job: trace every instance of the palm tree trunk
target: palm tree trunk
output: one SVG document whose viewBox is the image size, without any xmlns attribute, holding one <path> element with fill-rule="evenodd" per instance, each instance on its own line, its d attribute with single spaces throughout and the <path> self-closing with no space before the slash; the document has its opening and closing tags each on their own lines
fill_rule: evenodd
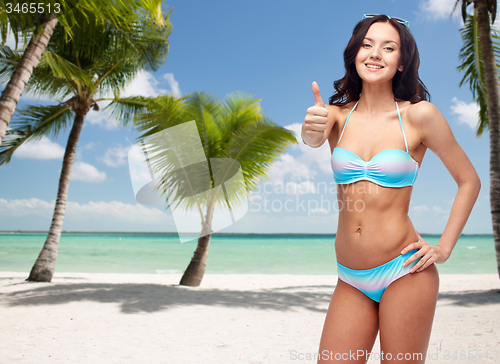
<svg viewBox="0 0 500 364">
<path fill-rule="evenodd" d="M 497 269 L 500 277 L 500 128 L 500 97 L 498 76 L 495 57 L 491 38 L 490 19 L 488 13 L 488 5 L 486 0 L 477 0 L 474 2 L 477 10 L 478 28 L 484 67 L 486 95 L 487 99 L 489 123 L 490 145 L 490 200 L 493 234 L 496 253 Z"/>
<path fill-rule="evenodd" d="M 76 149 L 86 112 L 79 109 L 76 113 L 75 118 L 68 140 L 63 160 L 62 168 L 58 188 L 58 192 L 52 221 L 48 235 L 44 245 L 31 271 L 29 277 L 25 280 L 29 281 L 50 282 L 54 273 L 58 249 L 65 213 L 67 197 L 70 182 L 71 172 L 74 160 Z"/>
<path fill-rule="evenodd" d="M 46 48 L 52 34 L 57 23 L 57 19 L 52 15 L 50 21 L 43 22 L 41 34 L 36 30 L 27 47 L 20 61 L 9 82 L 0 97 L 0 145 L 6 132 L 6 131 L 21 95 L 24 90 L 25 86 L 33 72 Z M 45 17 L 45 13 L 41 16 Z"/>
<path fill-rule="evenodd" d="M 212 234 L 211 227 L 214 205 L 210 204 L 207 211 L 205 222 L 203 225 L 202 233 L 198 241 L 198 244 L 193 256 L 180 281 L 179 285 L 191 286 L 196 287 L 200 285 L 206 268 L 210 240 Z"/>
</svg>

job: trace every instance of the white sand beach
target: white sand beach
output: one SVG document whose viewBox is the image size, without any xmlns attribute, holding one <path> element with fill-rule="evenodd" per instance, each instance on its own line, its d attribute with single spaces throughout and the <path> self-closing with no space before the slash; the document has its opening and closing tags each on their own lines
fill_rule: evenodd
<svg viewBox="0 0 500 364">
<path fill-rule="evenodd" d="M 28 273 L 0 272 L 0 363 L 163 363 L 167 364 L 216 363 L 315 363 L 312 357 L 316 353 L 327 308 L 337 277 L 312 275 L 206 275 L 198 288 L 177 286 L 181 275 L 56 273 L 52 283 L 33 283 L 24 281 Z M 448 363 L 452 362 L 491 363 L 500 362 L 500 281 L 496 275 L 441 275 L 440 292 L 429 350 L 429 363 Z M 378 338 L 369 363 L 375 363 L 379 347 Z"/>
</svg>

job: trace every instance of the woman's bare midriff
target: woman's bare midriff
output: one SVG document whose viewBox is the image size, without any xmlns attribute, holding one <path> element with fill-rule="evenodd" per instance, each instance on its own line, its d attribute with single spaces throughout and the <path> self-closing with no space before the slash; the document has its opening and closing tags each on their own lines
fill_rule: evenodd
<svg viewBox="0 0 500 364">
<path fill-rule="evenodd" d="M 359 181 L 348 185 L 337 185 L 337 194 L 339 213 L 339 222 L 335 242 L 336 257 L 339 263 L 351 269 L 370 269 L 385 263 L 399 256 L 402 249 L 411 243 L 418 241 L 416 233 L 408 214 L 408 210 L 412 191 L 412 187 L 394 188 L 383 187 L 368 181 Z"/>
</svg>

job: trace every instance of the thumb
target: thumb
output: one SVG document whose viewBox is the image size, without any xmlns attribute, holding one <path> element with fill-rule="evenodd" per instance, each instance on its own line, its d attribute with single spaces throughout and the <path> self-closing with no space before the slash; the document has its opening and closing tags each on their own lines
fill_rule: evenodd
<svg viewBox="0 0 500 364">
<path fill-rule="evenodd" d="M 312 84 L 312 89 L 314 96 L 315 102 L 315 106 L 319 106 L 324 107 L 324 104 L 320 94 L 319 86 L 318 86 L 317 82 L 314 81 Z"/>
</svg>

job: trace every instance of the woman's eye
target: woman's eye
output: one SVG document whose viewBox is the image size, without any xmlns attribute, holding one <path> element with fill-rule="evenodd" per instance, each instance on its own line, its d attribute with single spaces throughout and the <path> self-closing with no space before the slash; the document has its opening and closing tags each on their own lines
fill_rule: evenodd
<svg viewBox="0 0 500 364">
<path fill-rule="evenodd" d="M 370 47 L 370 44 L 363 44 L 363 47 L 366 48 Z"/>
<path fill-rule="evenodd" d="M 394 49 L 391 47 L 386 47 L 385 49 L 389 51 L 393 51 Z"/>
</svg>

